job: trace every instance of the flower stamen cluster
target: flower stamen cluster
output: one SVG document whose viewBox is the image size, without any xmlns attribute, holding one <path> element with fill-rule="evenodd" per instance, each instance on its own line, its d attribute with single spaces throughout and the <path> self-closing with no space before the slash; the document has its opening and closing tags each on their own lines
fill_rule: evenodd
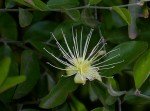
<svg viewBox="0 0 150 111">
<path fill-rule="evenodd" d="M 114 68 L 114 64 L 117 64 L 123 62 L 123 61 L 112 63 L 113 64 L 101 65 L 108 61 L 118 56 L 119 56 L 119 54 L 102 62 L 99 62 L 110 53 L 115 51 L 119 49 L 117 49 L 113 50 L 106 53 L 105 48 L 106 43 L 105 43 L 103 38 L 100 38 L 100 39 L 95 46 L 94 46 L 89 55 L 87 55 L 88 48 L 92 35 L 93 29 L 91 29 L 89 33 L 85 42 L 84 47 L 83 46 L 83 34 L 83 27 L 81 31 L 80 41 L 78 44 L 77 30 L 75 34 L 72 28 L 73 42 L 73 50 L 70 48 L 63 30 L 61 30 L 62 32 L 63 38 L 67 48 L 67 52 L 58 41 L 54 35 L 55 34 L 51 33 L 56 42 L 57 45 L 60 51 L 63 55 L 63 56 L 66 61 L 60 59 L 50 52 L 45 48 L 42 48 L 46 51 L 59 62 L 65 65 L 66 67 L 65 69 L 57 67 L 48 62 L 47 63 L 53 67 L 54 67 L 61 70 L 66 70 L 67 76 L 65 77 L 75 75 L 74 81 L 77 83 L 85 84 L 87 80 L 89 80 L 91 81 L 96 79 L 100 81 L 101 81 L 101 77 L 99 74 L 99 72 L 100 70 Z"/>
</svg>

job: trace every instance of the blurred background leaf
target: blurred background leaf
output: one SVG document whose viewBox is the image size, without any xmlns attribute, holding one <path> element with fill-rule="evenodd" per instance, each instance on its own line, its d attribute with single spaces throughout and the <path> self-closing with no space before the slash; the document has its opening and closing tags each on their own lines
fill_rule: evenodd
<svg viewBox="0 0 150 111">
<path fill-rule="evenodd" d="M 17 40 L 18 30 L 17 31 L 17 26 L 15 20 L 11 17 L 13 16 L 11 16 L 7 13 L 4 12 L 0 13 L 0 36 L 4 39 L 13 40 Z"/>
<path fill-rule="evenodd" d="M 14 98 L 17 99 L 18 99 L 26 95 L 30 92 L 37 82 L 39 78 L 40 74 L 40 70 L 38 61 L 33 51 L 31 50 L 26 50 L 22 53 L 21 60 L 21 68 L 20 75 L 24 76 L 22 75 L 26 76 L 26 81 L 21 84 L 17 86 L 17 88 L 15 92 Z"/>
<path fill-rule="evenodd" d="M 63 77 L 62 77 L 58 83 L 51 91 L 47 96 L 43 98 L 40 104 L 40 107 L 47 109 L 56 107 L 57 106 L 62 104 L 66 99 L 69 93 L 70 93 L 76 89 L 77 88 L 77 84 L 74 83 L 73 78 L 73 77 L 68 78 L 70 79 Z"/>
<path fill-rule="evenodd" d="M 19 22 L 21 27 L 25 27 L 31 24 L 32 20 L 32 14 L 29 12 L 21 8 L 19 8 Z"/>
</svg>

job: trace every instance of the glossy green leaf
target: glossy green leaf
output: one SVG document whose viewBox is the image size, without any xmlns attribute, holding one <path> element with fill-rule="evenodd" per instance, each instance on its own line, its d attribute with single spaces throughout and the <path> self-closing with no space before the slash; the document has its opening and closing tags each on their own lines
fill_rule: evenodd
<svg viewBox="0 0 150 111">
<path fill-rule="evenodd" d="M 145 52 L 136 62 L 134 66 L 134 71 L 133 71 L 135 83 L 136 88 L 140 88 L 145 81 L 148 77 L 150 73 L 150 50 L 149 50 Z"/>
<path fill-rule="evenodd" d="M 33 16 L 32 23 L 36 23 L 38 24 L 40 22 L 45 22 L 42 20 L 48 16 L 48 15 L 52 13 L 52 11 L 34 11 L 32 12 Z M 56 24 L 54 21 L 50 23 Z M 50 22 L 50 21 L 49 20 L 49 22 Z M 34 25 L 35 24 L 33 24 L 33 25 Z M 49 28 L 50 28 L 50 27 L 49 26 Z M 52 27 L 51 26 L 51 28 L 52 28 Z"/>
<path fill-rule="evenodd" d="M 51 54 L 49 54 L 42 48 L 45 48 L 50 52 L 54 53 L 55 55 L 56 51 L 53 51 L 49 46 L 44 43 L 38 41 L 32 40 L 30 40 L 29 42 L 37 51 L 38 49 L 38 53 L 39 52 L 45 57 L 46 57 L 54 63 L 56 62 L 54 60 L 56 59 L 51 59 L 53 58 L 49 55 Z"/>
<path fill-rule="evenodd" d="M 92 111 L 105 111 L 103 110 L 104 108 L 103 107 L 99 107 L 91 110 Z"/>
<path fill-rule="evenodd" d="M 56 26 L 56 24 L 48 21 L 41 21 L 43 22 L 38 22 L 32 25 L 31 26 L 25 33 L 23 37 L 24 40 L 34 40 L 32 39 L 36 40 L 43 41 L 48 41 L 50 38 L 51 37 L 50 32 L 52 32 Z"/>
<path fill-rule="evenodd" d="M 16 2 L 23 5 L 30 7 L 32 7 L 32 5 L 31 5 L 26 2 L 24 1 L 26 0 L 13 0 Z"/>
<path fill-rule="evenodd" d="M 22 53 L 21 60 L 21 69 L 20 74 L 26 76 L 26 81 L 19 85 L 18 86 L 15 93 L 14 98 L 16 99 L 20 98 L 24 96 L 30 92 L 37 82 L 39 78 L 40 74 L 40 70 L 38 61 L 36 56 L 32 50 L 26 50 Z"/>
<path fill-rule="evenodd" d="M 107 87 L 104 83 L 101 83 L 97 81 L 93 81 L 92 83 L 91 81 L 91 87 L 92 87 L 94 92 L 97 96 L 104 106 L 109 105 L 110 105 L 114 104 L 117 99 L 117 97 L 112 97 L 112 96 L 108 94 Z"/>
<path fill-rule="evenodd" d="M 98 98 L 94 91 L 94 90 L 91 86 L 90 84 L 89 89 L 89 93 L 90 99 L 91 101 L 95 101 L 99 99 Z"/>
<path fill-rule="evenodd" d="M 127 35 L 127 30 L 123 28 L 118 28 L 120 29 L 114 29 L 110 31 L 108 32 L 110 33 L 106 32 L 106 35 L 103 36 L 106 36 L 107 38 L 110 42 L 120 44 L 120 43 L 129 41 L 128 34 Z"/>
<path fill-rule="evenodd" d="M 15 6 L 15 4 L 14 0 L 5 0 L 5 8 L 11 8 Z"/>
<path fill-rule="evenodd" d="M 107 92 L 106 87 L 101 83 L 96 82 L 98 81 L 95 82 L 94 80 L 92 83 L 91 81 L 91 86 L 93 89 L 95 93 L 99 99 L 103 104 L 105 104 L 105 100 L 107 97 Z"/>
<path fill-rule="evenodd" d="M 13 57 L 13 52 L 12 51 L 10 52 L 11 58 L 11 62 L 8 75 L 7 77 L 9 77 L 5 79 L 7 79 L 11 77 L 15 77 L 19 75 L 19 66 L 15 57 L 14 55 Z M 15 87 L 12 87 L 5 91 L 1 93 L 0 94 L 0 100 L 5 103 L 8 103 L 12 101 L 12 98 L 16 89 L 16 85 Z"/>
<path fill-rule="evenodd" d="M 115 111 L 115 108 L 113 107 L 106 107 L 108 108 L 103 107 L 100 107 L 96 108 L 90 111 Z"/>
<path fill-rule="evenodd" d="M 117 13 L 115 12 L 117 11 L 112 10 L 111 12 L 111 16 L 113 24 L 114 27 L 119 28 L 123 27 L 128 25 L 124 19 L 122 19 L 122 17 Z M 125 29 L 124 28 L 124 30 L 125 30 Z M 127 30 L 127 29 L 126 28 L 126 30 Z"/>
<path fill-rule="evenodd" d="M 76 0 L 56 0 L 58 1 L 54 0 L 49 0 L 47 4 L 49 8 L 56 8 L 54 9 L 59 8 L 63 8 L 76 6 L 80 3 Z"/>
<path fill-rule="evenodd" d="M 63 11 L 73 20 L 75 21 L 79 21 L 80 17 L 80 13 L 79 10 L 69 10 L 71 11 L 68 10 Z"/>
<path fill-rule="evenodd" d="M 111 76 L 119 72 L 123 69 L 128 65 L 131 63 L 148 48 L 148 44 L 146 42 L 136 41 L 129 41 L 131 42 L 127 42 L 120 44 L 111 50 L 115 50 L 113 52 L 109 53 L 107 58 L 105 59 L 107 60 L 111 58 L 112 58 L 112 59 L 100 65 L 106 65 L 116 63 L 118 64 L 115 64 L 110 66 L 115 66 L 114 68 L 106 69 L 102 70 L 101 73 L 103 75 L 107 76 Z M 118 61 L 119 63 L 117 63 Z"/>
<path fill-rule="evenodd" d="M 0 93 L 1 93 L 10 88 L 15 86 L 16 85 L 21 83 L 24 82 L 26 77 L 24 76 L 17 76 L 15 77 L 8 77 L 3 83 L 0 87 Z"/>
<path fill-rule="evenodd" d="M 10 57 L 6 57 L 1 60 L 0 61 L 0 85 L 1 87 L 6 78 L 8 74 L 11 61 L 11 58 Z"/>
<path fill-rule="evenodd" d="M 76 98 L 72 96 L 72 100 L 71 104 L 72 102 L 72 107 L 77 111 L 87 111 L 87 109 L 83 103 L 81 102 Z"/>
<path fill-rule="evenodd" d="M 0 13 L 0 34 L 1 38 L 11 40 L 16 40 L 17 38 L 17 34 L 18 36 L 17 32 L 18 34 L 17 29 L 17 28 L 15 20 L 8 14 L 4 12 Z"/>
<path fill-rule="evenodd" d="M 95 5 L 101 2 L 103 0 L 89 0 L 89 5 Z"/>
<path fill-rule="evenodd" d="M 56 107 L 57 106 L 62 104 L 66 99 L 69 93 L 70 93 L 76 89 L 77 88 L 77 84 L 74 83 L 74 77 L 70 77 L 64 78 L 63 76 L 54 88 L 53 88 L 47 96 L 43 98 L 40 104 L 40 107 L 45 108 L 47 109 Z"/>
<path fill-rule="evenodd" d="M 35 8 L 42 11 L 48 11 L 49 9 L 45 3 L 43 1 L 39 0 L 23 0 L 26 2 L 31 5 Z"/>
<path fill-rule="evenodd" d="M 127 23 L 129 26 L 131 23 L 131 17 L 130 13 L 127 9 L 123 8 L 118 8 L 120 7 L 113 6 L 112 9 L 118 13 Z"/>
<path fill-rule="evenodd" d="M 19 8 L 19 23 L 21 27 L 25 27 L 31 24 L 32 20 L 32 14 L 30 12 L 25 10 L 21 8 Z"/>
</svg>

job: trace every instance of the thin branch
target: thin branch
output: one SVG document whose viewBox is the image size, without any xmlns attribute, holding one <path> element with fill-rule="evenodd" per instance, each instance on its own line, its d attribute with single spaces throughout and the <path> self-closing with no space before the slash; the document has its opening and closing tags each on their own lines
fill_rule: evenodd
<svg viewBox="0 0 150 111">
<path fill-rule="evenodd" d="M 113 6 L 108 7 L 100 6 L 94 6 L 87 5 L 83 6 L 76 7 L 70 8 L 65 9 L 67 10 L 72 10 L 83 9 L 87 8 L 92 9 L 103 9 L 112 10 L 112 8 Z M 135 3 L 134 3 L 122 5 L 115 6 L 120 8 L 125 7 L 136 6 L 140 6 L 143 4 L 141 2 Z M 8 11 L 12 12 L 15 12 L 20 10 L 18 9 L 8 9 L 4 8 L 6 9 L 0 9 L 0 12 L 10 12 Z M 60 9 L 48 9 L 50 10 L 46 10 L 49 11 L 63 11 Z M 30 9 L 25 9 L 23 10 L 32 11 L 38 11 L 35 9 L 28 8 Z"/>
<path fill-rule="evenodd" d="M 15 12 L 20 10 L 18 9 L 8 9 L 4 8 L 6 9 L 0 9 L 0 12 Z M 23 10 L 30 11 L 36 11 L 36 9 L 34 9 L 28 8 L 30 9 L 25 9 Z"/>
<path fill-rule="evenodd" d="M 121 111 L 121 101 L 119 97 L 118 100 L 118 111 Z"/>
</svg>

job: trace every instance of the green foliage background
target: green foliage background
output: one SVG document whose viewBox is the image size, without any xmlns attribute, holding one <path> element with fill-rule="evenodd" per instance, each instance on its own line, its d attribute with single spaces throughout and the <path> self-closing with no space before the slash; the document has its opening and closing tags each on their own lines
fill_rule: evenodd
<svg viewBox="0 0 150 111">
<path fill-rule="evenodd" d="M 57 0 L 2 0 L 0 2 L 0 78 L 0 111 L 148 111 L 150 102 L 150 81 L 149 77 L 150 69 L 150 52 L 149 48 L 150 42 L 150 24 L 149 11 L 148 4 L 150 3 L 143 0 L 139 1 L 135 0 Z M 61 31 L 62 28 L 70 45 L 72 45 L 72 27 L 80 33 L 83 26 L 83 30 L 84 40 L 91 28 L 94 28 L 94 32 L 90 43 L 89 52 L 102 35 L 107 43 L 106 48 L 107 51 L 117 49 L 121 49 L 107 55 L 106 59 L 113 57 L 115 55 L 120 54 L 120 56 L 109 61 L 110 64 L 115 62 L 124 60 L 124 62 L 115 65 L 115 68 L 101 71 L 100 75 L 104 76 L 108 76 L 108 78 L 102 78 L 103 82 L 95 81 L 88 81 L 85 85 L 75 84 L 73 79 L 75 77 L 61 77 L 61 75 L 65 75 L 65 71 L 58 70 L 46 64 L 47 61 L 59 67 L 64 67 L 59 63 L 43 49 L 44 47 L 61 58 L 62 57 L 54 40 L 51 36 L 50 31 L 54 34 L 64 48 L 66 48 Z M 109 78 L 109 76 L 113 76 L 113 78 Z"/>
</svg>

